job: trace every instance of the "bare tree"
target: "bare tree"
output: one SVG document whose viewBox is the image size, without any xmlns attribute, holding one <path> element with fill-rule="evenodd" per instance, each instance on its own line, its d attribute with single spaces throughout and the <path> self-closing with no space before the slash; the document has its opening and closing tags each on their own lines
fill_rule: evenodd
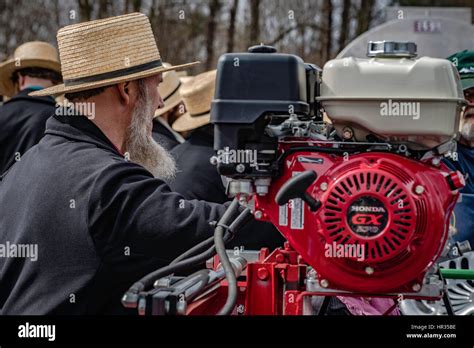
<svg viewBox="0 0 474 348">
<path fill-rule="evenodd" d="M 372 19 L 372 12 L 374 7 L 375 1 L 376 0 L 361 0 L 361 3 L 357 13 L 357 26 L 356 35 L 358 36 L 360 35 L 369 29 Z"/>
<path fill-rule="evenodd" d="M 348 41 L 350 25 L 350 14 L 351 4 L 350 0 L 344 0 L 342 6 L 343 6 L 342 10 L 341 19 L 340 30 L 338 42 L 338 49 L 337 47 L 338 52 L 342 50 L 346 45 Z"/>
<path fill-rule="evenodd" d="M 109 16 L 109 14 L 108 10 L 109 2 L 108 0 L 99 0 L 99 5 L 98 18 L 105 18 Z"/>
<path fill-rule="evenodd" d="M 232 6 L 230 10 L 230 15 L 228 33 L 227 38 L 227 52 L 233 52 L 234 50 L 235 30 L 236 20 L 236 16 L 239 4 L 239 0 L 233 0 L 233 2 Z"/>
<path fill-rule="evenodd" d="M 92 6 L 89 2 L 89 0 L 79 0 L 78 5 L 79 3 L 80 20 L 83 21 L 90 21 L 91 19 L 92 10 Z"/>
<path fill-rule="evenodd" d="M 327 61 L 331 58 L 332 50 L 332 23 L 333 23 L 332 19 L 333 9 L 332 0 L 328 0 L 324 2 L 323 11 L 323 15 L 325 19 L 325 25 L 323 35 L 323 40 L 324 44 L 322 50 L 322 57 L 323 61 Z"/>
<path fill-rule="evenodd" d="M 257 44 L 259 43 L 260 33 L 260 0 L 249 0 L 250 2 L 250 27 L 249 44 L 248 46 L 252 45 Z"/>
<path fill-rule="evenodd" d="M 141 0 L 132 0 L 133 10 L 135 12 L 140 12 L 142 3 L 141 4 Z"/>
<path fill-rule="evenodd" d="M 125 0 L 124 7 L 124 9 L 123 13 L 125 14 L 129 12 L 130 6 L 130 0 Z M 152 7 L 153 9 L 153 4 Z"/>
<path fill-rule="evenodd" d="M 216 30 L 216 26 L 217 18 L 221 5 L 219 0 L 209 0 L 209 13 L 207 29 L 206 48 L 207 57 L 206 64 L 206 70 L 210 70 L 213 63 L 214 57 L 214 46 Z"/>
</svg>

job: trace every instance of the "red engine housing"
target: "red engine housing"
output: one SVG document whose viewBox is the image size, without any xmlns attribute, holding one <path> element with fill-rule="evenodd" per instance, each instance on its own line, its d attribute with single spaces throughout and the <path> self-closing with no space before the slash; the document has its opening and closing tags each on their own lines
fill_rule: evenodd
<svg viewBox="0 0 474 348">
<path fill-rule="evenodd" d="M 317 271 L 320 283 L 330 288 L 360 293 L 393 293 L 412 292 L 420 287 L 426 272 L 442 253 L 448 237 L 449 217 L 457 199 L 457 192 L 450 187 L 447 179 L 449 170 L 442 165 L 435 167 L 396 154 L 369 152 L 347 156 L 309 152 L 296 152 L 287 156 L 282 164 L 282 175 L 273 181 L 268 195 L 255 197 L 255 211 L 262 211 L 261 219 L 273 223 L 305 261 Z M 323 205 L 313 213 L 301 199 L 295 199 L 283 206 L 275 204 L 275 196 L 283 184 L 294 175 L 311 169 L 317 173 L 317 179 L 306 191 Z"/>
</svg>

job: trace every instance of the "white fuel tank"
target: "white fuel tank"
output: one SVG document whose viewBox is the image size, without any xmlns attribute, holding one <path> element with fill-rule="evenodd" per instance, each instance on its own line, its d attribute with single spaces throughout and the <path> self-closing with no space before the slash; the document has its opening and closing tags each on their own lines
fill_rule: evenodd
<svg viewBox="0 0 474 348">
<path fill-rule="evenodd" d="M 341 137 L 352 135 L 356 141 L 366 141 L 371 134 L 382 140 L 404 144 L 413 149 L 429 149 L 452 140 L 457 135 L 462 110 L 465 102 L 458 72 L 450 61 L 442 59 L 423 57 L 416 59 L 416 45 L 412 43 L 384 42 L 369 42 L 368 59 L 354 58 L 350 57 L 328 61 L 323 68 L 321 94 L 318 99 Z"/>
</svg>

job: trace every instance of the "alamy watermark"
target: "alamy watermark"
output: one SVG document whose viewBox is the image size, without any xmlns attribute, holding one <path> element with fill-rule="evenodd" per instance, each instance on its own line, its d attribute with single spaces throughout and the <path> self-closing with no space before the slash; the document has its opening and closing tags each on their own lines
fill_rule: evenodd
<svg viewBox="0 0 474 348">
<path fill-rule="evenodd" d="M 60 116 L 84 116 L 90 119 L 95 119 L 95 103 L 91 102 L 77 102 L 73 103 L 67 100 L 63 100 L 62 102 L 57 102 L 56 105 L 55 115 Z"/>
<path fill-rule="evenodd" d="M 44 325 L 30 324 L 28 321 L 24 324 L 18 326 L 18 338 L 46 338 L 50 341 L 55 341 L 55 336 L 56 338 L 55 332 L 56 332 L 54 324 L 48 325 Z"/>
<path fill-rule="evenodd" d="M 251 168 L 257 165 L 257 150 L 243 149 L 231 149 L 228 147 L 224 147 L 226 148 L 217 150 L 217 156 L 213 156 L 213 158 L 211 158 L 211 162 L 226 164 L 244 163 L 250 165 Z"/>
<path fill-rule="evenodd" d="M 339 244 L 334 242 L 331 244 L 325 243 L 325 257 L 330 258 L 352 258 L 358 261 L 365 261 L 365 245 L 361 244 Z"/>
<path fill-rule="evenodd" d="M 393 101 L 390 99 L 386 102 L 380 103 L 380 115 L 386 117 L 408 117 L 414 120 L 420 119 L 420 102 L 405 102 Z"/>
<path fill-rule="evenodd" d="M 0 244 L 0 258 L 29 258 L 32 262 L 37 261 L 38 257 L 38 244 L 19 244 L 11 243 L 8 241 L 4 244 Z"/>
</svg>

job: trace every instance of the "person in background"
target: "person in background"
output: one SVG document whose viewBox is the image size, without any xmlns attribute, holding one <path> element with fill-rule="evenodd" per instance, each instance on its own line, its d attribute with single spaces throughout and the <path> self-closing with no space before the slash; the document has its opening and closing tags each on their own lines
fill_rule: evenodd
<svg viewBox="0 0 474 348">
<path fill-rule="evenodd" d="M 60 66 L 56 48 L 45 42 L 34 41 L 20 45 L 15 51 L 13 57 L 0 65 L 0 94 L 10 98 L 0 108 L 0 174 L 4 173 L 13 163 L 20 161 L 25 152 L 39 141 L 44 133 L 46 120 L 55 113 L 55 99 L 49 96 L 43 97 L 32 97 L 27 94 L 62 82 Z"/>
<path fill-rule="evenodd" d="M 184 142 L 183 136 L 171 128 L 174 121 L 184 113 L 184 106 L 179 91 L 182 85 L 181 79 L 176 71 L 168 71 L 163 74 L 163 81 L 158 88 L 160 94 L 163 100 L 164 106 L 156 110 L 153 122 L 152 137 L 166 149 L 170 150 L 180 143 Z M 168 63 L 163 63 L 164 67 L 172 66 Z"/>
<path fill-rule="evenodd" d="M 216 70 L 212 70 L 198 75 L 183 85 L 180 90 L 187 112 L 173 123 L 173 130 L 180 132 L 189 132 L 189 136 L 185 142 L 175 147 L 171 152 L 176 161 L 177 167 L 177 173 L 175 179 L 169 182 L 170 187 L 175 191 L 181 193 L 186 199 L 195 199 L 218 203 L 223 203 L 229 201 L 222 179 L 215 166 L 211 164 L 210 159 L 216 154 L 213 147 L 214 135 L 214 128 L 210 121 L 210 110 L 215 88 Z M 270 250 L 283 245 L 284 239 L 272 224 L 263 222 L 252 221 L 240 231 L 227 247 L 243 247 L 247 249 L 257 250 L 267 246 Z"/>
<path fill-rule="evenodd" d="M 466 185 L 460 192 L 461 194 L 460 199 L 455 207 L 452 222 L 457 232 L 454 236 L 455 241 L 460 241 L 468 240 L 474 249 L 474 51 L 464 50 L 453 55 L 448 58 L 456 67 L 460 76 L 465 98 L 468 103 L 461 122 L 460 138 L 457 144 L 457 150 L 455 154 L 445 162 L 451 169 L 458 170 L 465 176 Z"/>
</svg>

